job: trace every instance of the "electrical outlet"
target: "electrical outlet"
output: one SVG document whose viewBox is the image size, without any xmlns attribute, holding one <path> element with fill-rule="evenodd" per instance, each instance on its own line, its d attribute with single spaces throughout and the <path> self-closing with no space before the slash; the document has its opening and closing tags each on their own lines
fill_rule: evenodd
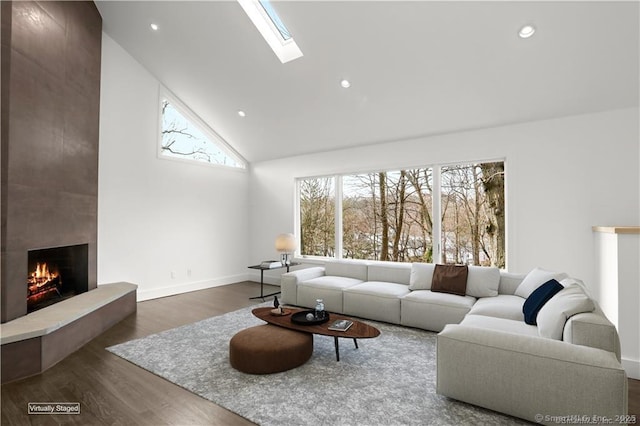
<svg viewBox="0 0 640 426">
<path fill-rule="evenodd" d="M 191 269 L 187 269 L 187 276 L 190 277 L 191 277 L 192 273 L 192 270 Z"/>
<path fill-rule="evenodd" d="M 175 271 L 171 271 L 170 274 L 172 279 L 175 279 L 176 278 L 176 274 Z"/>
</svg>

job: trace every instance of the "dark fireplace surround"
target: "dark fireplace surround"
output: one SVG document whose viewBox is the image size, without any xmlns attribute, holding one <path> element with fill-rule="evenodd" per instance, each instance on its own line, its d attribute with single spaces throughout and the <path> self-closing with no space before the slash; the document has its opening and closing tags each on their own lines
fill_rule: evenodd
<svg viewBox="0 0 640 426">
<path fill-rule="evenodd" d="M 45 371 L 136 310 L 136 285 L 128 283 L 114 283 L 97 286 L 97 210 L 99 117 L 102 24 L 100 15 L 93 1 L 1 1 L 0 5 L 2 22 L 1 47 L 1 166 L 1 246 L 2 252 L 0 273 L 2 340 L 0 347 L 0 382 L 7 383 Z M 54 303 L 28 315 L 28 293 L 40 290 L 34 284 L 45 286 L 51 298 L 42 304 Z"/>
<path fill-rule="evenodd" d="M 1 89 L 1 184 L 1 242 L 2 248 L 0 321 L 4 323 L 27 314 L 27 276 L 34 270 L 28 255 L 35 249 L 84 245 L 83 261 L 82 285 L 91 290 L 97 288 L 97 212 L 99 120 L 102 23 L 95 4 L 90 1 L 2 1 Z M 73 270 L 62 273 L 63 284 L 67 282 L 65 275 L 77 275 Z"/>
</svg>

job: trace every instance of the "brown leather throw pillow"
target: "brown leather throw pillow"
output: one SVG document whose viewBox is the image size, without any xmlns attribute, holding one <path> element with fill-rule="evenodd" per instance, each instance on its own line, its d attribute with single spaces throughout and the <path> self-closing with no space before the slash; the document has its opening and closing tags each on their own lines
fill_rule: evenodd
<svg viewBox="0 0 640 426">
<path fill-rule="evenodd" d="M 465 265 L 444 265 L 436 264 L 432 281 L 431 291 L 436 292 L 440 292 L 454 294 L 464 296 L 466 291 L 468 272 L 468 267 Z"/>
</svg>

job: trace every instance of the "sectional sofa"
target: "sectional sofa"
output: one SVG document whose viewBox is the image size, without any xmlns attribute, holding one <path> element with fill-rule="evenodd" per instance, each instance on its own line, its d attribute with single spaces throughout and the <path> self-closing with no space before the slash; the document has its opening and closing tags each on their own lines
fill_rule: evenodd
<svg viewBox="0 0 640 426">
<path fill-rule="evenodd" d="M 378 262 L 330 261 L 322 265 L 283 274 L 281 283 L 282 301 L 287 304 L 313 308 L 317 299 L 322 298 L 328 311 L 438 332 L 437 339 L 437 392 L 448 397 L 544 424 L 564 424 L 588 419 L 616 420 L 627 413 L 627 377 L 620 363 L 620 342 L 614 325 L 608 320 L 581 281 L 562 274 L 536 269 L 525 275 L 508 273 L 497 268 L 468 266 L 465 295 L 432 291 L 432 281 L 435 268 L 434 264 Z M 552 278 L 558 281 L 564 288 L 544 304 L 537 314 L 537 325 L 531 325 L 524 322 L 523 306 L 534 291 Z"/>
</svg>

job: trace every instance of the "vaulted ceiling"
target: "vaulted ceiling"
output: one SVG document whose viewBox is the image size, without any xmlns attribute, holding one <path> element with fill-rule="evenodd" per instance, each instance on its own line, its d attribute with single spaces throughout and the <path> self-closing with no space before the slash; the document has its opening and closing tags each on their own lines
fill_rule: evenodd
<svg viewBox="0 0 640 426">
<path fill-rule="evenodd" d="M 96 1 L 107 33 L 251 162 L 353 146 L 634 106 L 639 104 L 640 11 L 638 2 L 588 2 L 328 1 L 274 2 L 275 7 L 305 56 L 282 65 L 236 1 Z M 524 24 L 533 24 L 537 30 L 533 38 L 521 39 L 517 33 Z M 344 77 L 353 85 L 347 90 L 339 85 Z M 238 117 L 237 110 L 246 111 L 246 118 Z M 158 32 L 150 29 L 151 22 L 159 26 Z"/>
</svg>

